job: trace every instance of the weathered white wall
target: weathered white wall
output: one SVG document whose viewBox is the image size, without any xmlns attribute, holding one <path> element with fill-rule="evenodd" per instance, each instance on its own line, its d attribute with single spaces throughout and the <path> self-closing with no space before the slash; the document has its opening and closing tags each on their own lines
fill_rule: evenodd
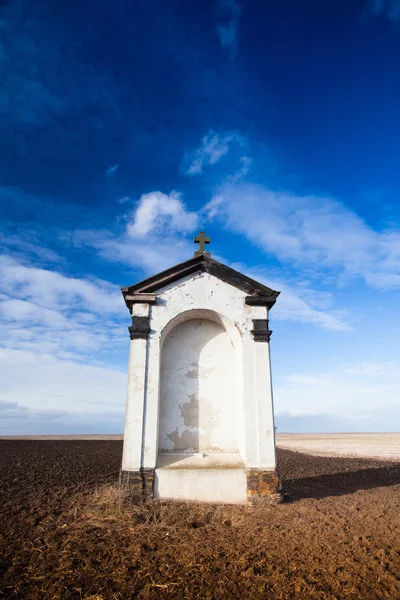
<svg viewBox="0 0 400 600">
<path fill-rule="evenodd" d="M 159 447 L 159 452 L 238 452 L 237 386 L 237 381 L 235 365 L 235 349 L 225 329 L 222 325 L 206 319 L 193 319 L 177 325 L 167 336 L 162 346 L 160 392 Z"/>
<path fill-rule="evenodd" d="M 147 351 L 147 341 L 144 339 L 137 339 L 130 342 L 130 350 L 128 370 L 128 380 L 124 438 L 122 465 L 122 470 L 131 470 L 138 469 L 142 461 L 143 448 L 142 443 L 142 436 L 145 419 L 144 409 L 145 411 L 144 395 L 146 387 Z M 139 316 L 148 316 L 149 312 L 149 305 L 135 304 L 135 313 Z M 125 443 L 125 439 L 129 440 L 129 443 Z M 137 465 L 133 469 L 132 465 Z"/>
<path fill-rule="evenodd" d="M 229 441 L 226 430 L 214 433 L 210 442 L 216 447 L 233 445 L 237 449 L 245 466 L 267 469 L 275 469 L 275 453 L 273 412 L 269 357 L 269 344 L 265 342 L 255 342 L 251 333 L 254 319 L 267 318 L 267 308 L 245 305 L 245 293 L 207 273 L 199 272 L 157 291 L 158 303 L 150 306 L 151 332 L 147 341 L 135 340 L 131 341 L 131 352 L 126 424 L 124 442 L 123 470 L 136 470 L 140 468 L 155 468 L 160 450 L 173 450 L 165 441 L 165 437 L 176 429 L 178 422 L 178 436 L 183 435 L 185 425 L 181 409 L 173 406 L 170 383 L 166 401 L 171 405 L 173 416 L 167 417 L 160 401 L 165 384 L 162 375 L 163 345 L 171 345 L 174 328 L 179 336 L 179 325 L 195 320 L 210 321 L 218 326 L 212 330 L 220 333 L 206 343 L 215 344 L 214 360 L 219 360 L 220 345 L 224 344 L 226 352 L 229 338 L 231 359 L 223 362 L 222 369 L 229 369 L 228 364 L 234 363 L 235 410 L 228 416 L 224 399 L 217 405 L 224 415 L 223 422 L 231 424 L 236 433 L 236 442 Z M 191 388 L 186 386 L 180 397 L 187 403 L 188 393 L 192 394 Z M 135 314 L 143 315 L 143 306 L 134 304 Z M 200 356 L 200 361 L 206 369 L 209 362 Z M 175 356 L 174 363 L 184 360 Z M 138 368 L 137 377 L 132 372 Z M 212 329 L 212 325 L 207 325 L 208 331 Z M 185 350 L 189 352 L 190 342 Z"/>
<path fill-rule="evenodd" d="M 247 497 L 247 483 L 246 470 L 238 454 L 216 454 L 192 456 L 177 459 L 176 455 L 160 455 L 159 463 L 155 472 L 155 479 L 154 494 L 156 498 L 160 498 L 209 502 L 216 503 L 246 503 Z"/>
</svg>

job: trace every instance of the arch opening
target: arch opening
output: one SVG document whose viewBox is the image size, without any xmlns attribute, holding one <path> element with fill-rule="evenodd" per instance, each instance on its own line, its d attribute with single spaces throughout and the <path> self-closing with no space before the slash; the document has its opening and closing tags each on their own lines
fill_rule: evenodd
<svg viewBox="0 0 400 600">
<path fill-rule="evenodd" d="M 162 333 L 161 342 L 159 425 L 158 448 L 159 454 L 228 453 L 238 453 L 240 446 L 239 417 L 239 401 L 241 385 L 241 342 L 239 332 L 229 320 L 212 311 L 206 310 L 193 310 L 180 314 L 167 324 Z"/>
</svg>

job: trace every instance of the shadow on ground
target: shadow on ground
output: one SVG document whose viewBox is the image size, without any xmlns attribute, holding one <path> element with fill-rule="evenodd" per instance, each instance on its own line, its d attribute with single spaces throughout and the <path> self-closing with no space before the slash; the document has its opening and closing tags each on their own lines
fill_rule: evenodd
<svg viewBox="0 0 400 600">
<path fill-rule="evenodd" d="M 283 490 L 287 501 L 294 501 L 306 498 L 322 498 L 332 496 L 339 496 L 353 493 L 359 490 L 369 490 L 380 487 L 400 485 L 400 462 L 394 462 L 377 461 L 365 459 L 332 457 L 315 457 L 297 452 L 278 450 L 278 464 L 282 476 Z"/>
</svg>

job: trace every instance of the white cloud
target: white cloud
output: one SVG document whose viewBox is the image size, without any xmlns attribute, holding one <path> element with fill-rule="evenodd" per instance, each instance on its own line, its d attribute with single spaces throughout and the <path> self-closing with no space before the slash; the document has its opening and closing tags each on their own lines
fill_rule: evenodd
<svg viewBox="0 0 400 600">
<path fill-rule="evenodd" d="M 346 319 L 347 315 L 345 310 L 338 310 L 333 307 L 334 303 L 333 295 L 327 292 L 318 291 L 310 287 L 307 281 L 291 284 L 274 277 L 265 269 L 259 267 L 249 268 L 241 263 L 230 266 L 245 273 L 252 278 L 273 289 L 281 292 L 273 308 L 272 321 L 307 323 L 329 330 L 338 331 L 346 331 L 350 328 Z"/>
<path fill-rule="evenodd" d="M 59 357 L 83 356 L 96 362 L 117 343 L 123 343 L 124 337 L 123 319 L 126 314 L 121 292 L 117 287 L 103 281 L 90 282 L 80 279 L 66 277 L 56 272 L 24 265 L 9 257 L 0 257 L 0 286 L 1 346 L 16 349 L 51 353 Z"/>
<path fill-rule="evenodd" d="M 185 236 L 195 228 L 198 222 L 198 213 L 188 211 L 180 195 L 173 191 L 169 195 L 156 191 L 141 196 L 137 205 L 132 212 L 123 216 L 120 220 L 126 222 L 126 230 L 118 235 L 113 235 L 110 231 L 98 230 L 76 230 L 71 235 L 72 243 L 76 246 L 86 246 L 95 248 L 101 257 L 118 263 L 130 265 L 140 269 L 147 274 L 153 274 L 189 258 L 194 252 L 193 244 Z"/>
<path fill-rule="evenodd" d="M 323 417 L 326 426 L 329 414 L 335 419 L 352 426 L 354 431 L 379 431 L 384 421 L 386 430 L 398 430 L 400 426 L 400 365 L 393 362 L 383 363 L 364 363 L 339 366 L 331 371 L 316 373 L 311 372 L 288 375 L 280 385 L 275 385 L 274 392 L 276 414 L 291 417 L 293 424 L 298 417 L 300 421 L 306 417 Z M 397 415 L 397 422 L 391 422 L 386 415 Z"/>
<path fill-rule="evenodd" d="M 134 238 L 142 238 L 153 233 L 168 232 L 186 233 L 193 230 L 197 223 L 197 213 L 187 211 L 180 194 L 174 191 L 168 195 L 158 191 L 141 195 L 138 204 L 133 213 L 133 221 L 128 224 L 127 229 L 128 235 Z"/>
<path fill-rule="evenodd" d="M 40 313 L 36 314 L 36 321 L 29 319 L 25 321 L 14 319 L 5 319 L 0 324 L 1 346 L 6 348 L 21 349 L 36 352 L 44 352 L 51 353 L 55 356 L 66 359 L 73 358 L 95 363 L 101 363 L 109 353 L 122 348 L 126 349 L 129 338 L 124 324 L 129 326 L 129 316 L 126 311 L 126 319 L 118 321 L 104 320 L 97 322 L 85 322 L 81 315 L 68 317 L 62 324 L 50 323 L 44 321 L 40 322 L 38 318 Z"/>
<path fill-rule="evenodd" d="M 35 322 L 39 322 L 47 325 L 64 327 L 69 321 L 59 312 L 33 304 L 33 303 L 18 299 L 12 298 L 6 298 L 0 304 L 0 316 L 7 320 L 19 321 L 21 322 L 29 319 L 29 323 Z"/>
<path fill-rule="evenodd" d="M 235 54 L 238 42 L 238 26 L 242 11 L 241 5 L 235 0 L 217 0 L 216 7 L 217 27 L 217 33 L 222 47 L 229 49 L 233 55 Z"/>
<path fill-rule="evenodd" d="M 45 433 L 86 432 L 100 430 L 111 432 L 116 430 L 122 432 L 124 415 L 126 390 L 126 374 L 122 371 L 109 367 L 88 365 L 71 360 L 62 360 L 49 354 L 23 350 L 0 350 L 1 395 L 0 400 L 0 435 Z"/>
<path fill-rule="evenodd" d="M 2 256 L 0 260 L 0 290 L 7 295 L 13 295 L 18 298 L 32 302 L 39 306 L 51 309 L 68 306 L 77 309 L 84 307 L 99 313 L 118 313 L 123 304 L 119 288 L 101 280 L 90 281 L 66 276 L 54 271 L 25 265 L 8 256 Z"/>
<path fill-rule="evenodd" d="M 281 290 L 281 294 L 274 309 L 273 319 L 278 321 L 310 323 L 328 330 L 341 331 L 347 331 L 349 327 L 346 321 L 344 311 L 322 308 L 318 306 L 319 302 L 319 293 L 314 290 L 314 298 L 306 297 L 302 297 L 303 290 L 291 288 L 283 282 L 271 282 L 271 287 Z"/>
<path fill-rule="evenodd" d="M 153 274 L 170 267 L 191 257 L 194 250 L 192 240 L 160 231 L 160 236 L 149 235 L 142 239 L 133 239 L 126 235 L 112 237 L 105 232 L 84 230 L 74 233 L 74 240 L 77 245 L 85 244 L 95 248 L 100 256 L 109 260 L 138 267 L 148 275 Z M 345 311 L 333 309 L 333 296 L 325 292 L 318 292 L 310 287 L 304 281 L 302 285 L 289 285 L 283 281 L 271 277 L 269 273 L 259 268 L 250 268 L 242 264 L 232 264 L 233 268 L 244 271 L 250 276 L 281 292 L 278 303 L 274 309 L 274 319 L 282 321 L 309 323 L 329 330 L 343 331 L 348 329 Z M 222 257 L 218 257 L 214 251 L 213 256 L 227 264 L 230 263 Z"/>
<path fill-rule="evenodd" d="M 146 239 L 141 242 L 134 241 L 130 238 L 125 236 L 118 238 L 107 238 L 94 232 L 89 237 L 85 231 L 85 243 L 89 244 L 96 248 L 100 256 L 112 261 L 137 267 L 149 275 L 159 272 L 185 260 L 193 256 L 194 248 L 193 244 L 184 239 L 178 238 L 170 235 L 157 239 L 151 237 Z"/>
<path fill-rule="evenodd" d="M 371 286 L 380 289 L 400 286 L 400 234 L 398 230 L 375 231 L 370 227 L 357 215 L 338 201 L 328 198 L 312 196 L 297 196 L 289 193 L 277 192 L 258 185 L 226 182 L 204 209 L 210 219 L 219 218 L 228 229 L 244 235 L 261 249 L 276 256 L 280 261 L 288 261 L 300 265 L 317 266 L 320 270 L 338 269 L 348 276 L 361 277 Z"/>
<path fill-rule="evenodd" d="M 68 234 L 68 242 L 76 247 L 82 247 L 95 248 L 100 257 L 118 263 L 132 266 L 148 275 L 158 272 L 190 258 L 194 251 L 193 240 L 186 236 L 195 229 L 199 220 L 199 213 L 188 211 L 179 193 L 173 191 L 168 195 L 157 191 L 142 195 L 133 211 L 120 215 L 117 220 L 119 224 L 124 226 L 124 230 L 116 235 L 110 230 L 91 229 L 76 230 Z"/>
<path fill-rule="evenodd" d="M 185 156 L 184 163 L 189 165 L 184 169 L 184 173 L 191 176 L 203 173 L 205 166 L 213 165 L 220 161 L 222 157 L 228 154 L 234 144 L 243 147 L 245 142 L 243 137 L 234 132 L 229 132 L 224 134 L 220 134 L 211 130 L 202 139 L 199 147 Z M 248 157 L 244 156 L 240 158 L 241 165 L 239 172 L 247 173 L 251 161 Z"/>
<path fill-rule="evenodd" d="M 105 236 L 103 232 L 89 231 L 75 232 L 75 240 L 77 244 L 85 243 L 97 249 L 100 256 L 112 261 L 139 267 L 149 276 L 170 267 L 191 257 L 195 249 L 191 240 L 168 236 L 155 239 L 151 236 L 142 241 L 134 241 L 127 237 L 113 238 Z M 259 268 L 250 268 L 242 264 L 231 264 L 233 268 L 245 272 L 251 277 L 274 289 L 282 291 L 274 310 L 273 319 L 279 321 L 309 323 L 329 330 L 344 331 L 348 329 L 345 311 L 333 309 L 333 298 L 331 294 L 316 291 L 304 284 L 300 286 L 289 285 L 283 281 L 274 279 L 270 275 Z M 228 264 L 228 261 L 214 253 L 216 259 Z"/>
</svg>

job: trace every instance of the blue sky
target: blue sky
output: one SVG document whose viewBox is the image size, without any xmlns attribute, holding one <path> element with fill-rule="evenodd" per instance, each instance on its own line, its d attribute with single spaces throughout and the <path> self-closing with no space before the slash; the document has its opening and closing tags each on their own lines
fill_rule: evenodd
<svg viewBox="0 0 400 600">
<path fill-rule="evenodd" d="M 212 238 L 212 255 L 283 292 L 271 314 L 273 372 L 277 431 L 400 431 L 400 332 L 399 317 L 400 261 L 400 141 L 398 59 L 400 52 L 400 0 L 342 1 L 147 0 L 104 2 L 16 1 L 4 2 L 0 9 L 0 197 L 1 208 L 0 305 L 0 434 L 123 432 L 130 320 L 119 289 L 193 255 L 193 234 L 203 227 Z"/>
</svg>

